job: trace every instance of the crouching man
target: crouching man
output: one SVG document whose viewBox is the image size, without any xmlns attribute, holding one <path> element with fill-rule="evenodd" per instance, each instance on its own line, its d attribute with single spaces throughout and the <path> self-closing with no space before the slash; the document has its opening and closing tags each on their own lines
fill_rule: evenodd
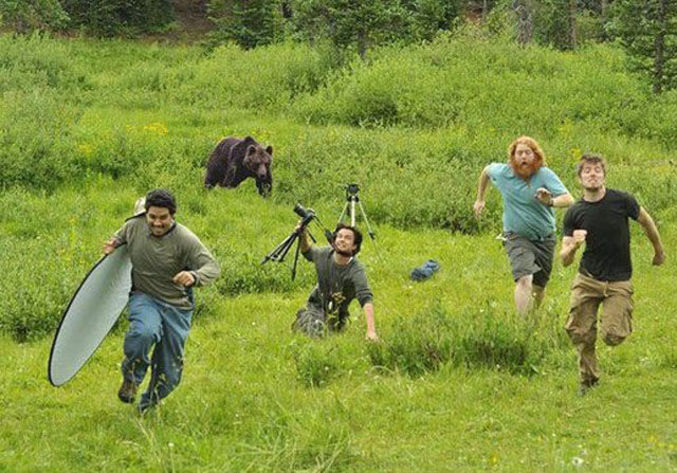
<svg viewBox="0 0 677 473">
<path fill-rule="evenodd" d="M 362 239 L 362 233 L 354 227 L 339 224 L 334 232 L 333 245 L 320 248 L 313 245 L 304 226 L 301 236 L 301 251 L 305 258 L 314 263 L 317 275 L 317 284 L 309 297 L 306 308 L 298 310 L 297 317 L 291 328 L 301 331 L 312 337 L 322 337 L 327 331 L 336 332 L 343 330 L 349 317 L 349 305 L 353 299 L 357 299 L 365 312 L 367 327 L 366 336 L 368 340 L 377 341 L 378 337 L 375 330 L 373 305 L 372 300 L 373 296 L 367 280 L 364 267 L 355 257 L 360 250 Z"/>
<path fill-rule="evenodd" d="M 129 299 L 129 329 L 125 336 L 123 349 L 125 357 L 122 363 L 123 381 L 118 393 L 119 400 L 133 404 L 138 387 L 142 382 L 150 365 L 151 378 L 146 391 L 142 396 L 138 407 L 140 412 L 152 407 L 165 397 L 179 384 L 182 374 L 185 343 L 190 330 L 192 313 L 194 308 L 192 288 L 210 283 L 219 275 L 220 271 L 217 263 L 209 251 L 189 229 L 173 220 L 177 205 L 172 194 L 162 188 L 148 192 L 145 201 L 145 212 L 128 219 L 125 223 L 104 246 L 104 253 L 109 254 L 121 245 L 127 244 L 132 266 L 132 289 Z"/>
<path fill-rule="evenodd" d="M 584 154 L 577 168 L 578 177 L 584 191 L 583 197 L 568 210 L 564 218 L 561 256 L 564 267 L 571 264 L 578 249 L 585 244 L 579 270 L 572 284 L 569 315 L 565 328 L 578 353 L 580 380 L 579 394 L 583 395 L 591 388 L 597 385 L 600 377 L 595 350 L 598 324 L 597 315 L 600 304 L 602 308 L 599 325 L 602 338 L 607 345 L 614 346 L 620 344 L 632 331 L 633 290 L 628 217 L 636 221 L 642 226 L 654 249 L 653 265 L 660 265 L 665 261 L 665 256 L 659 233 L 651 217 L 630 194 L 605 187 L 606 165 L 602 156 Z"/>
</svg>

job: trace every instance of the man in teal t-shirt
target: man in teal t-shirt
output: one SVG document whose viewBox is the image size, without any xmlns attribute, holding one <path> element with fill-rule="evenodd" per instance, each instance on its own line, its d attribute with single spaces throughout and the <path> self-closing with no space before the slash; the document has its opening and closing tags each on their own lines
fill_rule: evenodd
<svg viewBox="0 0 677 473">
<path fill-rule="evenodd" d="M 536 141 L 529 137 L 523 136 L 514 141 L 508 149 L 509 163 L 492 163 L 483 169 L 479 179 L 477 197 L 473 207 L 478 218 L 485 206 L 484 196 L 490 179 L 502 195 L 504 205 L 503 220 L 503 240 L 511 265 L 513 277 L 516 284 L 514 297 L 517 310 L 520 314 L 526 314 L 532 306 L 533 299 L 537 305 L 541 303 L 551 270 L 556 242 L 554 207 L 568 207 L 573 203 L 573 199 L 556 174 L 545 166 L 544 153 Z"/>
</svg>

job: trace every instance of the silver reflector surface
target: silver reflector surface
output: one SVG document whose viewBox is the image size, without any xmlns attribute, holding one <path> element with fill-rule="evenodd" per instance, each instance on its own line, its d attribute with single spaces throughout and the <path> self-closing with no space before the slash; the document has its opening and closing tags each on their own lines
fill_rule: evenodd
<svg viewBox="0 0 677 473">
<path fill-rule="evenodd" d="M 122 245 L 111 254 L 103 256 L 90 271 L 76 291 L 65 312 L 55 335 L 51 350 L 48 369 L 49 380 L 55 386 L 61 386 L 71 379 L 94 353 L 119 317 L 127 302 L 131 286 L 131 264 L 126 245 Z"/>
</svg>

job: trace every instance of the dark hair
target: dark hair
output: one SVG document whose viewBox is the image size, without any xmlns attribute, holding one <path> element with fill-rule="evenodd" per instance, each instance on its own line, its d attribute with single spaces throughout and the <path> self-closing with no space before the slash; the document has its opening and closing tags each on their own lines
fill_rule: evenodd
<svg viewBox="0 0 677 473">
<path fill-rule="evenodd" d="M 175 214 L 177 207 L 175 199 L 173 195 L 168 190 L 164 189 L 156 189 L 148 192 L 146 196 L 145 205 L 146 212 L 152 206 L 166 208 L 168 209 L 171 215 Z"/>
<path fill-rule="evenodd" d="M 345 229 L 352 231 L 354 238 L 354 243 L 356 247 L 355 251 L 353 252 L 353 256 L 358 254 L 361 248 L 363 237 L 362 233 L 355 227 L 342 223 L 338 223 L 334 231 L 333 236 L 334 240 L 340 230 Z"/>
<path fill-rule="evenodd" d="M 606 176 L 606 162 L 603 156 L 596 154 L 588 153 L 584 153 L 581 157 L 579 162 L 577 166 L 577 175 L 580 177 L 584 164 L 598 164 L 601 166 L 605 176 Z"/>
</svg>

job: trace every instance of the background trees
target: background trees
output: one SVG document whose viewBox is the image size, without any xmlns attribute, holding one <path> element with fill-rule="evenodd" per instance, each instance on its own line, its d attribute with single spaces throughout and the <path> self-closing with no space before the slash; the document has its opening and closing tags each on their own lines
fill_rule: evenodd
<svg viewBox="0 0 677 473">
<path fill-rule="evenodd" d="M 172 4 L 171 0 L 58 0 L 70 19 L 68 27 L 81 29 L 96 36 L 102 36 L 131 35 L 142 32 L 152 32 L 158 30 L 172 21 L 174 17 Z"/>
<path fill-rule="evenodd" d="M 245 48 L 251 48 L 272 43 L 283 36 L 282 0 L 210 0 L 207 7 L 209 17 L 215 26 L 213 31 L 209 34 L 211 40 L 216 43 L 231 40 Z"/>
<path fill-rule="evenodd" d="M 231 41 L 247 49 L 289 38 L 317 43 L 328 43 L 342 54 L 357 53 L 364 60 L 372 47 L 395 43 L 402 45 L 432 40 L 441 32 L 450 31 L 465 23 L 480 25 L 481 34 L 510 31 L 516 41 L 523 46 L 535 43 L 563 50 L 575 50 L 591 42 L 618 41 L 629 54 L 632 68 L 648 73 L 655 93 L 677 86 L 677 3 L 673 0 L 0 0 L 0 21 L 4 27 L 20 33 L 36 30 L 77 30 L 95 36 L 127 36 L 181 30 L 196 30 L 191 38 L 206 39 L 212 46 Z"/>
<path fill-rule="evenodd" d="M 677 2 L 669 0 L 616 0 L 614 7 L 614 20 L 612 26 L 613 33 L 618 36 L 622 45 L 630 55 L 632 67 L 649 75 L 651 79 L 654 92 L 659 93 L 669 88 L 675 88 L 677 84 Z"/>
</svg>

